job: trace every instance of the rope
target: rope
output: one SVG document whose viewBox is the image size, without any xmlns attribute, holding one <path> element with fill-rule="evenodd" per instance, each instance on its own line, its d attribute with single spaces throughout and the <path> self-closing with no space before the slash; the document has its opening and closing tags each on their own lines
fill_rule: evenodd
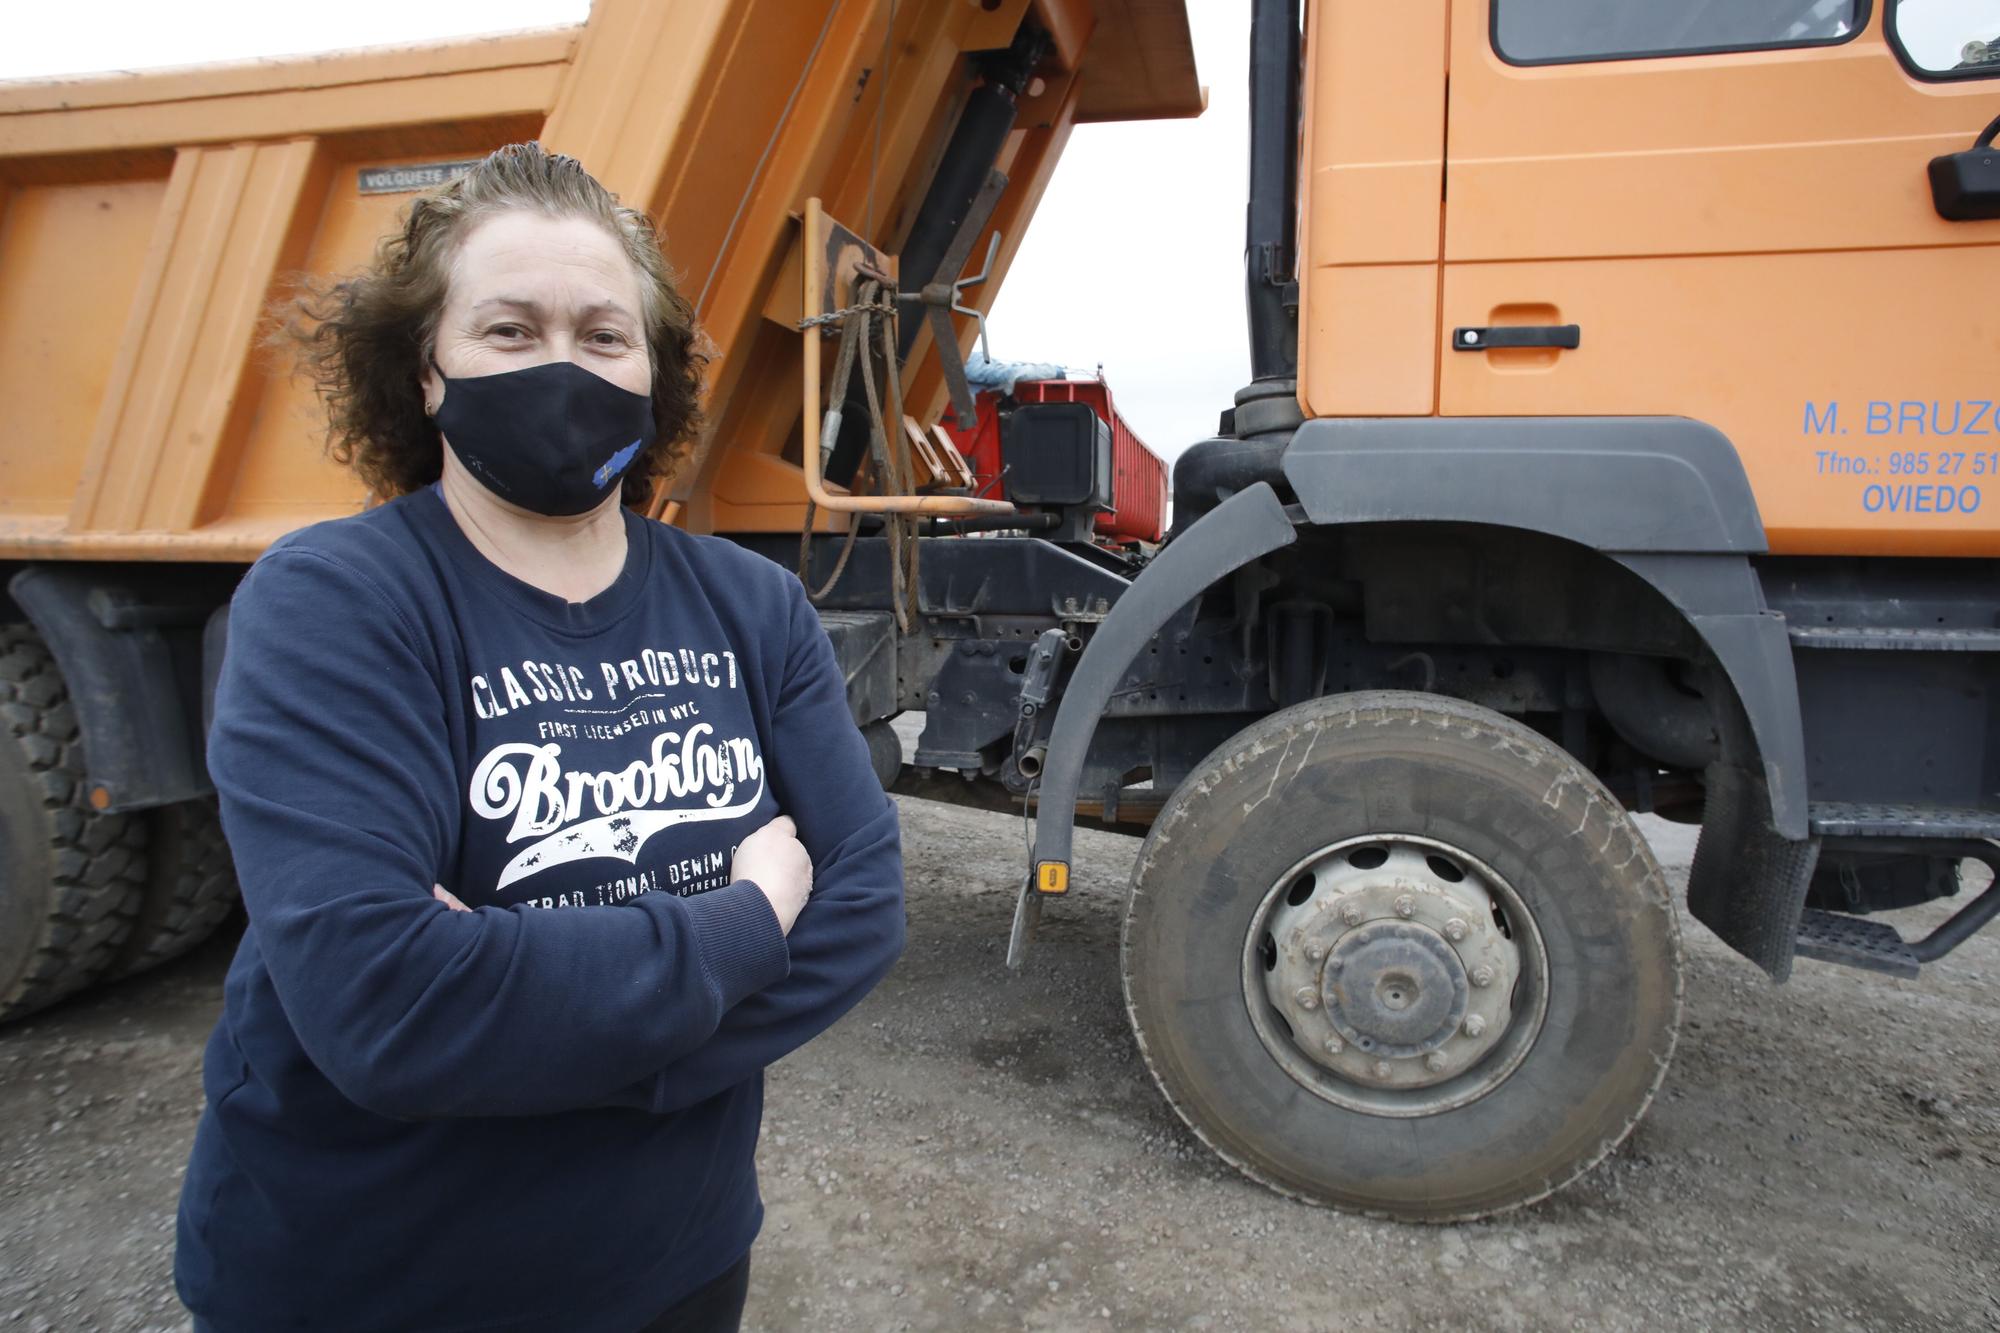
<svg viewBox="0 0 2000 1333">
<path fill-rule="evenodd" d="M 898 368 L 897 335 L 892 319 L 880 321 L 881 350 L 886 372 L 885 380 L 889 398 L 889 420 L 895 424 L 890 451 L 897 493 L 912 495 L 915 491 L 915 466 L 909 441 L 902 429 L 903 406 Z M 901 533 L 901 549 L 908 567 L 901 571 L 902 598 L 898 600 L 899 620 L 914 621 L 920 613 L 918 592 L 919 558 L 920 545 L 914 515 L 891 515 L 891 521 Z"/>
<path fill-rule="evenodd" d="M 850 513 L 847 532 L 833 569 L 823 585 L 815 591 L 803 573 L 808 562 L 815 504 L 809 499 L 805 526 L 801 538 L 800 579 L 806 585 L 809 602 L 817 607 L 828 597 L 843 575 L 855 546 L 859 531 L 859 515 Z"/>
<path fill-rule="evenodd" d="M 896 488 L 900 481 L 900 476 L 890 455 L 887 430 L 864 330 L 871 320 L 865 316 L 857 323 L 864 331 L 858 350 L 862 385 L 870 422 L 869 451 L 878 488 Z M 910 534 L 896 514 L 884 514 L 889 550 L 892 606 L 899 629 L 906 634 L 910 628 L 910 619 L 906 603 L 904 545 Z M 863 284 L 862 291 L 871 294 L 876 286 L 872 281 Z M 897 378 L 891 360 L 889 380 L 893 386 Z"/>
<path fill-rule="evenodd" d="M 800 319 L 796 327 L 801 331 L 814 327 L 843 322 L 851 315 L 871 314 L 885 308 L 880 302 L 866 302 Z M 863 283 L 864 287 L 876 285 L 871 282 Z"/>
</svg>

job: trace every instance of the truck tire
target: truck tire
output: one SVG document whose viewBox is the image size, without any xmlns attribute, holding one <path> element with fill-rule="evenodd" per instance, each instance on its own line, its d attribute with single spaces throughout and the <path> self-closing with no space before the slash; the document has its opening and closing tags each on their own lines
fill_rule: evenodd
<svg viewBox="0 0 2000 1333">
<path fill-rule="evenodd" d="M 1540 735 L 1496 713 L 1439 695 L 1373 691 L 1311 700 L 1258 721 L 1211 754 L 1173 794 L 1141 847 L 1123 933 L 1124 992 L 1142 1055 L 1169 1103 L 1208 1145 L 1250 1177 L 1297 1198 L 1396 1219 L 1440 1222 L 1485 1216 L 1539 1200 L 1589 1170 L 1629 1133 L 1656 1093 L 1674 1048 L 1682 1002 L 1682 942 L 1668 885 L 1640 831 L 1593 775 Z"/>
<path fill-rule="evenodd" d="M 238 901 L 238 888 L 216 801 L 211 797 L 171 804 L 149 812 L 149 877 L 133 929 L 108 970 L 107 979 L 129 977 L 181 955 L 209 938 Z"/>
<path fill-rule="evenodd" d="M 902 743 L 892 724 L 886 720 L 878 720 L 860 729 L 868 745 L 871 766 L 884 791 L 891 790 L 900 774 L 903 762 Z"/>
<path fill-rule="evenodd" d="M 0 626 L 0 720 L 5 726 L 5 740 L 0 742 L 0 1022 L 30 1013 L 99 979 L 126 939 L 139 910 L 145 871 L 145 824 L 142 818 L 95 812 L 87 804 L 80 730 L 55 662 L 38 635 L 25 625 Z"/>
</svg>

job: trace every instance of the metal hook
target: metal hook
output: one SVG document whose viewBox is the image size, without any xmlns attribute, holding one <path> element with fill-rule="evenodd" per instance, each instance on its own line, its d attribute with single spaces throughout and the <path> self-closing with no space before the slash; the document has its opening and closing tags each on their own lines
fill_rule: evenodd
<svg viewBox="0 0 2000 1333">
<path fill-rule="evenodd" d="M 978 273 L 956 281 L 952 285 L 952 300 L 950 308 L 955 313 L 973 318 L 977 324 L 979 346 L 982 357 L 990 363 L 992 359 L 987 342 L 986 324 L 983 312 L 964 304 L 959 298 L 965 289 L 983 283 L 990 275 L 1003 237 L 997 229 L 991 236 L 985 257 Z"/>
</svg>

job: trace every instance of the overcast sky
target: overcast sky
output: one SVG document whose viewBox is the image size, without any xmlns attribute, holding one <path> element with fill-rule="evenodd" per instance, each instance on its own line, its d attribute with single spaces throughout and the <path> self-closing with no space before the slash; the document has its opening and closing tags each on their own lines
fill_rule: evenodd
<svg viewBox="0 0 2000 1333">
<path fill-rule="evenodd" d="M 1187 0 L 1201 80 L 1211 88 L 1210 110 L 1198 120 L 1081 127 L 1074 133 L 990 320 L 990 350 L 996 359 L 1053 361 L 1088 370 L 1101 364 L 1122 411 L 1143 439 L 1166 457 L 1213 431 L 1218 413 L 1248 377 L 1241 262 L 1246 165 L 1247 0 Z M 332 5 L 285 4 L 267 0 L 114 0 L 61 4 L 20 2 L 10 6 L 0 50 L 0 80 L 238 59 L 578 22 L 588 14 L 588 0 L 344 0 Z M 1899 9 L 1903 36 L 1920 62 L 1949 68 L 1966 36 L 2000 33 L 2000 0 L 1902 0 Z"/>
</svg>

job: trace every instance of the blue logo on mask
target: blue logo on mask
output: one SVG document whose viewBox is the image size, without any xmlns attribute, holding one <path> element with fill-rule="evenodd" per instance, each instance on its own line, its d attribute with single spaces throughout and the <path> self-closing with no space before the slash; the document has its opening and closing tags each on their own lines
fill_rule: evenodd
<svg viewBox="0 0 2000 1333">
<path fill-rule="evenodd" d="M 632 443 L 618 451 L 593 474 L 592 481 L 596 487 L 604 487 L 627 467 L 641 446 L 642 440 L 635 439 Z"/>
</svg>

